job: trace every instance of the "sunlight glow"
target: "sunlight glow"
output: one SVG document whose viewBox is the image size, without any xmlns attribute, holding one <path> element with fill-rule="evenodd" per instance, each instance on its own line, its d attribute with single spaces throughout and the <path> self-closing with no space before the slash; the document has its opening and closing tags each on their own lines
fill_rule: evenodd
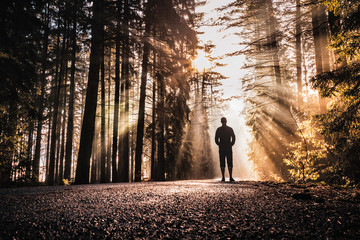
<svg viewBox="0 0 360 240">
<path fill-rule="evenodd" d="M 219 31 L 221 27 L 215 27 L 203 26 L 198 31 L 204 33 L 198 36 L 202 43 L 206 43 L 209 41 L 216 46 L 211 53 L 211 57 L 222 58 L 221 61 L 226 66 L 217 67 L 213 70 L 227 77 L 227 79 L 222 80 L 222 84 L 219 88 L 223 93 L 222 99 L 229 99 L 225 103 L 225 108 L 214 110 L 211 117 L 210 124 L 210 131 L 211 139 L 214 139 L 215 132 L 217 127 L 221 126 L 220 118 L 224 116 L 228 119 L 228 125 L 232 127 L 236 136 L 236 142 L 233 148 L 234 158 L 234 164 L 233 173 L 235 179 L 250 180 L 256 180 L 257 176 L 253 166 L 253 163 L 249 161 L 248 152 L 248 144 L 251 140 L 250 130 L 245 123 L 245 103 L 243 98 L 244 94 L 241 85 L 241 79 L 250 72 L 242 68 L 246 62 L 245 56 L 227 57 L 223 58 L 226 54 L 240 50 L 244 47 L 239 44 L 241 40 L 238 36 L 234 35 L 234 29 L 223 31 Z M 197 11 L 205 13 L 205 21 L 210 21 L 220 16 L 215 9 L 233 1 L 231 0 L 222 0 L 224 1 L 209 0 L 206 5 L 197 9 Z M 198 51 L 198 56 L 193 63 L 200 72 L 208 67 L 208 61 L 203 51 Z M 212 140 L 212 153 L 216 161 L 214 165 L 218 166 L 218 148 Z M 218 167 L 217 172 L 217 177 L 220 177 L 220 170 Z M 226 170 L 226 175 L 228 174 Z"/>
<path fill-rule="evenodd" d="M 197 69 L 198 72 L 202 72 L 206 70 L 206 69 L 210 69 L 212 67 L 211 64 L 211 63 L 203 50 L 197 50 L 197 56 L 193 61 L 194 68 Z"/>
</svg>

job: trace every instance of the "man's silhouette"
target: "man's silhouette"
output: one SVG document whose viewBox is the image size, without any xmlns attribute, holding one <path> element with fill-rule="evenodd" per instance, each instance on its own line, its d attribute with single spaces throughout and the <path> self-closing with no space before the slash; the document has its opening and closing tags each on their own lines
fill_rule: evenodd
<svg viewBox="0 0 360 240">
<path fill-rule="evenodd" d="M 225 181 L 225 156 L 227 159 L 227 163 L 229 172 L 230 180 L 231 181 L 235 181 L 232 177 L 233 160 L 232 153 L 232 146 L 234 145 L 235 141 L 235 136 L 234 132 L 232 128 L 226 125 L 227 121 L 226 117 L 222 117 L 221 120 L 222 126 L 220 127 L 216 130 L 215 139 L 216 144 L 219 146 L 219 151 L 220 165 L 222 176 L 222 181 Z"/>
</svg>

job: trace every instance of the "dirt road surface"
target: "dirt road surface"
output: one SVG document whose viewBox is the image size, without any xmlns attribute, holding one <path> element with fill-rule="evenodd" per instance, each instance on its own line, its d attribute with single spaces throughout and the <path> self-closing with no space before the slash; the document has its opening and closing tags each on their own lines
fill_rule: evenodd
<svg viewBox="0 0 360 240">
<path fill-rule="evenodd" d="M 192 181 L 158 182 L 128 183 L 43 187 L 4 188 L 0 190 L 0 239 L 360 239 L 360 207 L 359 194 L 354 190 L 341 190 L 333 188 L 313 185 L 301 186 L 288 183 L 258 182 L 253 181 L 221 182 L 217 180 L 196 180 Z"/>
</svg>

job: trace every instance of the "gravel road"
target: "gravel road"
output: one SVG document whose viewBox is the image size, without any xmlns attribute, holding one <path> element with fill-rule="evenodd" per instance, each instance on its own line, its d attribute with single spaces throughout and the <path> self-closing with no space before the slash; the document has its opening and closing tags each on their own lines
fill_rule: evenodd
<svg viewBox="0 0 360 240">
<path fill-rule="evenodd" d="M 0 189 L 0 239 L 205 239 L 349 239 L 360 239 L 360 207 L 359 194 L 354 190 L 337 190 L 333 188 L 318 186 L 302 186 L 285 183 L 242 181 L 232 183 L 215 180 L 197 180 L 195 181 L 151 182 L 66 186 L 44 187 L 8 188 Z"/>
</svg>

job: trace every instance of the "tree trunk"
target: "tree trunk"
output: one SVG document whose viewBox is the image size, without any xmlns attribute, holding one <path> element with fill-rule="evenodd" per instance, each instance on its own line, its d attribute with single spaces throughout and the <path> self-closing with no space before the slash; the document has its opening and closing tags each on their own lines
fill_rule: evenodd
<svg viewBox="0 0 360 240">
<path fill-rule="evenodd" d="M 34 124 L 32 120 L 30 118 L 28 133 L 28 140 L 27 151 L 26 168 L 26 179 L 30 179 L 31 177 L 31 168 L 32 152 L 33 140 Z"/>
<path fill-rule="evenodd" d="M 105 55 L 104 48 L 105 50 L 104 41 L 104 28 L 102 28 L 103 33 L 102 34 L 103 40 L 102 38 L 101 53 L 101 105 L 101 120 L 100 139 L 101 137 L 100 144 L 100 182 L 105 184 L 106 180 L 106 142 L 105 138 L 106 132 L 105 130 L 106 126 L 105 120 L 106 122 L 105 103 L 105 72 L 104 53 Z"/>
<path fill-rule="evenodd" d="M 144 133 L 145 115 L 145 110 L 146 88 L 147 76 L 148 72 L 149 50 L 148 38 L 150 30 L 150 24 L 147 19 L 149 12 L 148 10 L 146 13 L 145 22 L 146 26 L 145 27 L 144 42 L 143 53 L 142 68 L 140 88 L 139 109 L 138 115 L 137 132 L 136 144 L 135 157 L 135 182 L 140 182 L 142 174 L 142 164 L 143 142 Z M 148 7 L 149 9 L 149 2 Z"/>
<path fill-rule="evenodd" d="M 319 8 L 320 8 L 318 3 L 312 10 L 312 25 L 313 27 L 312 31 L 314 40 L 315 56 L 316 70 L 316 74 L 320 74 L 324 71 L 322 63 L 322 57 L 323 59 L 322 52 L 320 30 L 319 14 L 320 14 Z M 319 92 L 319 103 L 320 113 L 325 113 L 327 109 L 325 99 L 321 97 Z"/>
<path fill-rule="evenodd" d="M 303 102 L 302 78 L 302 61 L 301 40 L 301 26 L 302 24 L 301 17 L 300 0 L 296 0 L 296 30 L 295 34 L 296 40 L 296 59 L 297 79 L 297 102 L 298 110 L 299 110 Z"/>
<path fill-rule="evenodd" d="M 152 180 L 156 179 L 155 170 L 156 172 L 155 164 L 156 144 L 156 125 L 157 127 L 156 120 L 156 77 L 155 79 L 156 71 L 156 53 L 154 50 L 153 55 L 154 53 L 153 72 L 153 76 L 152 103 L 152 120 L 151 145 L 151 178 Z"/>
<path fill-rule="evenodd" d="M 165 129 L 165 114 L 164 110 L 165 106 L 165 89 L 164 78 L 161 74 L 157 74 L 158 86 L 159 93 L 158 110 L 158 118 L 159 126 L 158 124 L 159 129 L 158 138 L 158 160 L 157 169 L 158 167 L 157 175 L 158 175 L 156 179 L 161 181 L 165 180 L 165 141 L 164 137 Z"/>
<path fill-rule="evenodd" d="M 54 96 L 54 100 L 52 119 L 51 135 L 50 146 L 50 152 L 49 167 L 48 184 L 50 185 L 54 185 L 55 179 L 55 169 L 56 149 L 57 131 L 58 119 L 59 101 L 62 84 L 61 82 L 61 78 L 58 73 L 59 59 L 59 48 L 60 34 L 58 34 L 57 41 L 56 73 L 56 74 L 55 78 L 57 82 L 56 90 L 56 94 L 51 94 Z M 58 24 L 58 29 L 59 27 L 59 22 Z"/>
<path fill-rule="evenodd" d="M 65 82 L 63 92 L 63 104 L 62 108 L 63 110 L 62 127 L 61 146 L 60 158 L 59 173 L 59 181 L 61 184 L 63 177 L 64 169 L 64 165 L 65 147 L 65 135 L 66 111 L 67 93 L 67 85 L 66 80 L 67 74 L 67 70 L 66 71 L 65 78 Z M 66 65 L 67 66 L 67 60 L 65 63 Z M 66 66 L 66 70 L 67 68 Z"/>
<path fill-rule="evenodd" d="M 107 132 L 109 133 L 107 139 L 108 142 L 107 147 L 107 158 L 106 177 L 106 181 L 108 184 L 111 180 L 111 144 L 110 125 L 110 113 L 111 107 L 110 109 L 111 97 L 111 48 L 109 48 L 108 73 L 108 113 Z"/>
<path fill-rule="evenodd" d="M 75 76 L 76 64 L 75 66 L 76 58 L 76 49 L 77 45 L 76 40 L 76 12 L 75 10 L 75 15 L 73 21 L 73 26 L 71 38 L 72 45 L 71 66 L 70 86 L 68 116 L 67 130 L 66 143 L 65 166 L 64 177 L 66 179 L 70 179 L 71 177 L 72 154 L 73 148 L 73 142 L 74 120 L 74 104 L 75 82 Z"/>
<path fill-rule="evenodd" d="M 277 25 L 275 17 L 274 18 L 273 4 L 272 0 L 267 0 L 267 5 L 269 16 L 269 26 L 268 39 L 272 57 L 273 67 L 275 75 L 276 92 L 277 98 L 278 103 L 280 108 L 284 106 L 285 105 L 285 101 L 282 82 L 281 75 L 279 58 L 278 54 L 279 50 L 278 48 L 277 33 L 277 29 L 276 27 Z"/>
<path fill-rule="evenodd" d="M 34 182 L 39 182 L 40 171 L 39 170 L 40 163 L 41 143 L 42 134 L 44 107 L 44 100 L 46 80 L 47 57 L 48 46 L 49 38 L 49 20 L 48 13 L 49 9 L 47 4 L 45 11 L 44 24 L 43 47 L 42 51 L 41 70 L 40 95 L 38 100 L 39 108 L 37 115 L 37 124 L 38 122 L 37 129 L 36 142 L 34 158 L 33 163 L 33 173 L 32 178 Z"/>
<path fill-rule="evenodd" d="M 115 52 L 115 90 L 114 109 L 113 132 L 112 156 L 112 182 L 117 182 L 118 178 L 117 171 L 117 162 L 118 144 L 118 140 L 119 118 L 119 113 L 120 83 L 120 31 L 121 27 L 120 25 L 121 23 L 119 19 L 117 19 L 117 23 L 116 36 L 115 43 L 116 47 Z M 121 10 L 121 1 L 118 1 L 118 13 L 120 16 Z M 119 15 L 118 18 L 120 17 Z"/>
<path fill-rule="evenodd" d="M 122 146 L 121 157 L 119 160 L 121 163 L 119 168 L 120 180 L 122 182 L 129 182 L 129 143 L 130 135 L 129 112 L 129 105 L 130 97 L 129 99 L 130 90 L 129 67 L 129 54 L 130 50 L 129 41 L 129 20 L 130 16 L 128 0 L 124 0 L 124 19 L 123 24 L 125 29 L 124 33 L 123 52 L 122 77 L 122 81 L 124 85 L 124 102 L 125 100 L 123 115 L 122 120 L 123 118 L 123 130 L 121 135 L 123 140 L 121 140 Z"/>
<path fill-rule="evenodd" d="M 91 50 L 88 83 L 83 121 L 82 125 L 77 167 L 75 183 L 80 184 L 87 184 L 89 180 L 90 161 L 92 149 L 92 145 L 94 136 L 96 112 L 99 80 L 99 72 L 101 57 L 101 46 L 103 27 L 102 17 L 103 11 L 103 0 L 94 0 L 93 7 L 93 20 L 92 27 Z"/>
</svg>

